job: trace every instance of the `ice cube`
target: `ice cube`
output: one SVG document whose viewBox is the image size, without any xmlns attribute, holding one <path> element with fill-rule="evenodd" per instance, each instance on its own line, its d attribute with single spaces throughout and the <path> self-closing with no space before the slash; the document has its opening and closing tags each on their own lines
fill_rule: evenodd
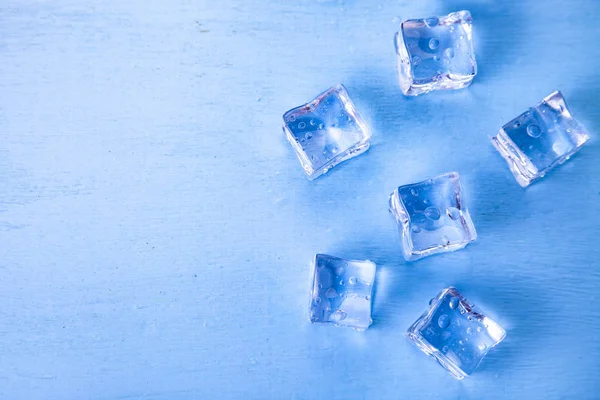
<svg viewBox="0 0 600 400">
<path fill-rule="evenodd" d="M 451 287 L 444 290 L 435 298 L 430 301 L 430 308 L 407 330 L 407 337 L 425 353 L 434 357 L 436 361 L 456 378 L 461 379 L 473 372 L 491 348 L 495 346 L 505 338 L 506 334 L 505 330 L 462 296 L 456 288 Z"/>
<path fill-rule="evenodd" d="M 396 35 L 395 41 L 401 90 L 405 95 L 414 96 L 441 89 L 460 89 L 470 85 L 477 71 L 472 35 L 472 19 L 469 11 L 458 11 L 443 17 L 435 17 L 403 21 L 400 30 Z"/>
<path fill-rule="evenodd" d="M 309 309 L 310 321 L 314 323 L 321 322 L 350 327 L 360 330 L 367 329 L 371 324 L 371 302 L 376 266 L 373 262 L 367 261 L 346 260 L 323 254 L 317 254 L 312 265 L 312 282 L 311 297 Z"/>
<path fill-rule="evenodd" d="M 358 113 L 348 94 L 346 89 L 343 85 L 339 84 L 321 94 L 311 102 L 286 112 L 283 116 L 284 123 L 283 127 L 287 138 L 293 147 L 300 162 L 309 179 L 313 180 L 341 162 L 365 152 L 369 148 L 371 135 L 370 129 Z"/>
<path fill-rule="evenodd" d="M 546 173 L 554 167 L 565 162 L 587 142 L 590 137 L 585 127 L 572 117 L 564 98 L 559 91 L 555 91 L 535 106 L 503 126 L 497 135 L 492 138 L 492 142 L 496 148 L 505 159 L 511 171 L 520 185 L 526 187 L 535 180 L 544 177 Z"/>
<path fill-rule="evenodd" d="M 416 260 L 433 254 L 461 249 L 477 238 L 477 234 L 464 201 L 458 172 L 450 172 L 422 182 L 401 186 L 390 195 L 390 210 L 395 218 L 402 241 L 404 258 L 408 261 Z"/>
</svg>

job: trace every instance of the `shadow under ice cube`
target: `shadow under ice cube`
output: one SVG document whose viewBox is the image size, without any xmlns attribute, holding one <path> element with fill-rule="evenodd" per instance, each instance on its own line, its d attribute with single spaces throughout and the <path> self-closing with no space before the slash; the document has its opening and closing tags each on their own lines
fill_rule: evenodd
<svg viewBox="0 0 600 400">
<path fill-rule="evenodd" d="M 477 68 L 473 45 L 472 32 L 472 19 L 469 11 L 458 11 L 443 17 L 435 17 L 403 21 L 400 30 L 396 35 L 395 43 L 398 65 L 398 70 L 401 89 L 405 95 L 414 96 L 441 89 L 460 89 L 470 85 L 477 72 Z"/>
<path fill-rule="evenodd" d="M 343 85 L 339 84 L 326 91 L 310 102 L 287 112 L 283 115 L 284 131 L 288 140 L 294 149 L 299 160 L 305 172 L 310 180 L 317 178 L 339 163 L 363 153 L 370 147 L 371 130 L 360 116 Z"/>
<path fill-rule="evenodd" d="M 401 186 L 390 195 L 390 210 L 395 218 L 401 237 L 404 257 L 408 261 L 416 260 L 434 254 L 461 249 L 477 238 L 477 234 L 464 200 L 458 173 L 452 172 L 422 182 Z"/>
<path fill-rule="evenodd" d="M 497 135 L 492 138 L 492 142 L 507 163 L 511 171 L 519 184 L 524 187 L 541 178 L 550 170 L 556 166 L 565 162 L 587 142 L 590 137 L 585 127 L 572 117 L 564 98 L 560 92 L 555 91 L 535 106 L 503 126 Z"/>
<path fill-rule="evenodd" d="M 312 281 L 311 298 L 309 310 L 311 323 L 330 323 L 340 326 L 351 327 L 360 330 L 366 329 L 372 324 L 371 313 L 372 295 L 376 269 L 376 265 L 369 261 L 346 260 L 339 258 L 322 254 L 316 254 L 312 269 Z"/>
<path fill-rule="evenodd" d="M 473 372 L 491 348 L 500 343 L 506 336 L 505 330 L 462 296 L 457 289 L 451 287 L 444 290 L 435 298 L 431 299 L 429 309 L 407 330 L 407 337 L 424 352 L 432 357 L 457 379 L 462 379 Z"/>
</svg>

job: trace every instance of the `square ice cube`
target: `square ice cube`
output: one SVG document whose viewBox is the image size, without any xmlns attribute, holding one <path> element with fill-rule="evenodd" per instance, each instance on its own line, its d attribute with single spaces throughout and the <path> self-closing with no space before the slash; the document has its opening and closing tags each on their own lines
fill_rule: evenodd
<svg viewBox="0 0 600 400">
<path fill-rule="evenodd" d="M 457 379 L 462 379 L 473 372 L 491 348 L 495 346 L 505 338 L 506 334 L 505 330 L 476 307 L 465 299 L 456 288 L 451 287 L 443 290 L 436 298 L 431 299 L 429 309 L 407 330 L 407 337 L 424 352 L 432 357 Z"/>
<path fill-rule="evenodd" d="M 404 258 L 408 261 L 416 260 L 434 254 L 461 249 L 477 238 L 477 234 L 464 201 L 458 172 L 450 172 L 422 182 L 401 186 L 391 194 L 389 203 L 391 212 L 395 218 L 402 241 Z"/>
<path fill-rule="evenodd" d="M 370 145 L 371 132 L 365 121 L 361 118 L 350 98 L 346 89 L 343 85 L 339 84 L 321 94 L 309 103 L 286 112 L 283 116 L 284 123 L 283 127 L 287 138 L 294 149 L 301 164 L 309 179 L 313 180 L 341 162 L 356 156 L 366 151 Z"/>
<path fill-rule="evenodd" d="M 312 286 L 309 310 L 311 323 L 326 322 L 341 326 L 351 327 L 360 330 L 366 329 L 372 324 L 371 313 L 371 300 L 376 269 L 374 262 L 366 261 L 347 260 L 323 254 L 317 254 L 312 265 Z"/>
<path fill-rule="evenodd" d="M 472 18 L 469 11 L 458 11 L 443 17 L 434 17 L 404 21 L 396 35 L 395 42 L 401 91 L 406 95 L 414 96 L 441 89 L 460 89 L 469 86 L 477 72 L 472 36 Z"/>
<path fill-rule="evenodd" d="M 520 186 L 526 187 L 534 181 L 545 176 L 547 172 L 556 166 L 563 163 L 579 150 L 590 137 L 585 127 L 572 117 L 564 98 L 559 91 L 555 91 L 535 106 L 503 126 L 497 135 L 492 138 L 492 143 L 504 158 Z"/>
</svg>

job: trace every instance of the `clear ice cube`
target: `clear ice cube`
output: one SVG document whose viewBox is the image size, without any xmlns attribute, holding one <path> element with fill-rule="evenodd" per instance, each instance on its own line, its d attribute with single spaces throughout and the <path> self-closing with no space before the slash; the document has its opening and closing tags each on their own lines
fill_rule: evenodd
<svg viewBox="0 0 600 400">
<path fill-rule="evenodd" d="M 309 179 L 313 180 L 341 162 L 356 156 L 366 151 L 370 145 L 371 132 L 365 121 L 361 118 L 350 98 L 346 89 L 343 85 L 339 84 L 321 94 L 309 103 L 286 112 L 283 116 L 284 123 L 283 127 L 287 138 L 293 147 L 300 162 Z"/>
<path fill-rule="evenodd" d="M 401 186 L 390 195 L 390 210 L 395 218 L 402 241 L 404 258 L 408 261 L 416 260 L 433 254 L 457 250 L 462 248 L 477 238 L 477 234 L 464 201 L 458 172 L 450 172 L 422 182 Z"/>
<path fill-rule="evenodd" d="M 376 265 L 370 261 L 347 260 L 323 254 L 317 254 L 312 265 L 312 286 L 309 310 L 311 323 L 332 323 L 336 325 L 350 327 L 360 330 L 366 330 L 371 324 L 371 300 L 376 269 Z"/>
<path fill-rule="evenodd" d="M 401 89 L 405 95 L 414 96 L 441 89 L 460 89 L 469 86 L 477 72 L 477 66 L 473 47 L 472 30 L 472 18 L 469 11 L 458 11 L 443 17 L 435 17 L 403 21 L 400 30 L 396 35 L 395 40 L 399 77 Z"/>
<path fill-rule="evenodd" d="M 545 176 L 547 172 L 556 166 L 565 162 L 587 142 L 590 137 L 585 127 L 572 117 L 564 98 L 559 91 L 555 91 L 535 106 L 503 126 L 497 135 L 492 138 L 492 143 L 504 158 L 520 186 L 526 187 L 534 181 Z"/>
<path fill-rule="evenodd" d="M 491 348 L 495 346 L 505 338 L 506 334 L 505 330 L 462 296 L 456 288 L 451 287 L 443 290 L 437 297 L 431 299 L 429 309 L 407 330 L 407 337 L 424 352 L 432 357 L 457 379 L 462 379 L 473 372 Z"/>
</svg>

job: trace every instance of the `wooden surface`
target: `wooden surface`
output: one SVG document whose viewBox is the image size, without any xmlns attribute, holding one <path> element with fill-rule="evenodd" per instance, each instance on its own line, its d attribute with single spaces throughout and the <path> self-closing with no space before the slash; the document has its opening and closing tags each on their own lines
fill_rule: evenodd
<svg viewBox="0 0 600 400">
<path fill-rule="evenodd" d="M 0 398 L 5 399 L 551 399 L 599 399 L 600 382 L 599 239 L 600 162 L 598 158 L 600 49 L 598 45 L 600 4 L 597 0 L 410 1 L 112 0 L 75 1 L 2 0 L 0 14 Z M 467 8 L 473 13 L 479 73 L 469 90 L 403 98 L 397 83 L 392 37 L 402 19 L 440 14 Z M 406 264 L 387 208 L 387 197 L 397 186 L 454 170 L 460 172 L 479 239 L 465 250 Z M 562 90 L 575 116 L 591 130 L 592 140 L 578 155 L 529 189 L 521 190 L 488 139 L 500 126 L 556 89 Z M 309 183 L 281 131 L 281 115 L 338 82 L 344 83 L 374 132 L 371 150 Z M 424 311 L 431 296 L 453 284 L 507 329 L 507 339 L 491 352 L 474 375 L 459 383 L 405 340 L 404 330 Z M 379 264 L 372 327 L 364 333 L 307 323 L 308 262 L 317 251 L 348 258 L 370 259 Z"/>
</svg>

